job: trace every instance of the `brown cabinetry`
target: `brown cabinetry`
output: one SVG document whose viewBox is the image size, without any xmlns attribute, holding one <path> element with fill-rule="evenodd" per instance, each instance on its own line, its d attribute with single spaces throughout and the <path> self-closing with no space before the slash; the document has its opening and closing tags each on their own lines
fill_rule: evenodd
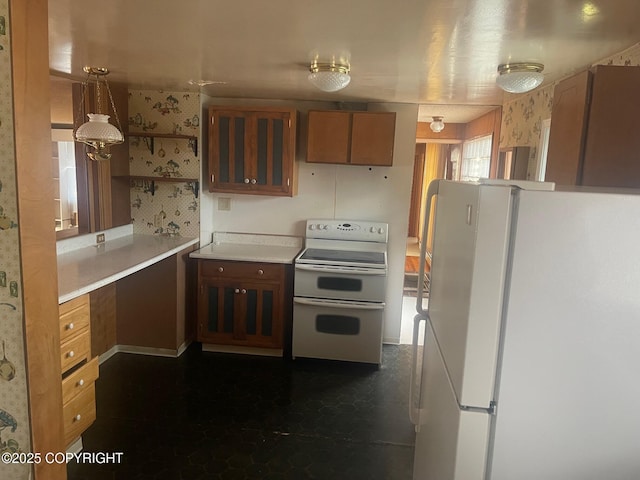
<svg viewBox="0 0 640 480">
<path fill-rule="evenodd" d="M 198 315 L 197 340 L 204 343 L 277 349 L 283 349 L 285 329 L 289 322 L 290 309 L 286 299 L 290 296 L 290 276 L 285 265 L 280 264 L 208 260 L 198 259 Z"/>
<path fill-rule="evenodd" d="M 98 357 L 91 358 L 90 307 L 89 295 L 87 294 L 59 305 L 60 327 L 60 350 L 62 377 L 63 419 L 65 443 L 68 447 L 73 442 L 96 420 L 95 391 L 94 381 L 98 378 Z"/>
<path fill-rule="evenodd" d="M 545 179 L 561 185 L 579 185 L 613 187 L 640 187 L 640 140 L 635 127 L 637 123 L 638 87 L 640 83 L 640 67 L 599 65 L 590 71 L 585 71 L 558 83 L 554 91 L 551 126 Z"/>
<path fill-rule="evenodd" d="M 280 196 L 291 196 L 296 193 L 295 156 L 296 113 L 295 109 L 220 107 L 212 105 L 209 109 L 209 191 L 214 192 L 241 193 Z"/>
<path fill-rule="evenodd" d="M 391 166 L 393 161 L 393 153 L 395 130 L 395 112 L 356 112 L 334 111 L 309 111 L 308 116 L 307 162 L 341 164 L 383 166 Z"/>
</svg>

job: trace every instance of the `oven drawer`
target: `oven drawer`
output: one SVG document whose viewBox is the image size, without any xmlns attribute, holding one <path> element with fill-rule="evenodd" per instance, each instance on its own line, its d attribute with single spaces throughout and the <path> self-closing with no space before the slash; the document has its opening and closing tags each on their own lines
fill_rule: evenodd
<svg viewBox="0 0 640 480">
<path fill-rule="evenodd" d="M 371 363 L 380 364 L 382 351 L 382 329 L 384 317 L 384 303 L 351 302 L 302 298 L 294 298 L 292 356 Z"/>
<path fill-rule="evenodd" d="M 349 273 L 341 269 L 331 270 L 327 268 L 317 269 L 303 265 L 297 265 L 295 271 L 294 295 L 298 297 L 329 298 L 334 299 L 379 302 L 384 302 L 386 293 L 386 271 L 362 273 L 363 272 Z"/>
</svg>

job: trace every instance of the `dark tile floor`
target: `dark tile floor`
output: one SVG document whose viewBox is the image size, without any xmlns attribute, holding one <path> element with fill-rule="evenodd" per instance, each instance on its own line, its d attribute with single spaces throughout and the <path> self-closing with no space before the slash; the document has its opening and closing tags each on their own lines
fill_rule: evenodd
<svg viewBox="0 0 640 480">
<path fill-rule="evenodd" d="M 123 452 L 121 464 L 69 464 L 68 480 L 135 479 L 189 480 L 246 479 L 394 480 L 411 479 L 414 433 L 407 411 L 410 356 L 410 346 L 385 346 L 383 364 L 379 369 L 370 365 L 303 359 L 288 361 L 281 359 L 202 352 L 199 344 L 194 344 L 179 359 L 118 354 L 103 364 L 96 384 L 97 420 L 83 435 L 84 452 Z"/>
</svg>

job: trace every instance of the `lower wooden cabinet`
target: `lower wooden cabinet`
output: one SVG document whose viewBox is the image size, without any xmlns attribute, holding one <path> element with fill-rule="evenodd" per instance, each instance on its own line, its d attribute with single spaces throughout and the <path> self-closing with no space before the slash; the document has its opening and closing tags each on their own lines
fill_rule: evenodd
<svg viewBox="0 0 640 480">
<path fill-rule="evenodd" d="M 203 343 L 213 344 L 280 349 L 285 346 L 286 330 L 290 324 L 290 307 L 291 299 L 290 276 L 285 264 L 264 264 L 248 262 L 236 262 L 199 259 L 198 264 L 198 313 L 197 340 Z"/>
<path fill-rule="evenodd" d="M 90 306 L 90 300 L 88 294 L 59 305 L 60 325 L 60 349 L 62 376 L 63 416 L 65 443 L 68 447 L 96 420 L 95 389 L 95 380 L 99 377 L 98 357 L 91 357 Z"/>
</svg>

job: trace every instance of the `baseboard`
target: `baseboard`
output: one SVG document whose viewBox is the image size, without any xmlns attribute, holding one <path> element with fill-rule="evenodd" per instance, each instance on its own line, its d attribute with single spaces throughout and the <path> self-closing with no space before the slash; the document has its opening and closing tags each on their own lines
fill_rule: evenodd
<svg viewBox="0 0 640 480">
<path fill-rule="evenodd" d="M 118 353 L 125 353 L 143 355 L 176 358 L 182 355 L 191 343 L 191 341 L 185 341 L 176 350 L 163 348 L 149 347 L 126 345 L 115 345 L 105 353 L 99 355 L 99 364 L 102 364 Z"/>
<path fill-rule="evenodd" d="M 229 353 L 252 355 L 262 356 L 279 357 L 283 356 L 283 349 L 276 349 L 252 347 L 233 346 L 210 344 L 206 344 L 202 343 L 202 351 L 206 352 Z"/>
<path fill-rule="evenodd" d="M 383 338 L 382 344 L 400 345 L 400 337 L 386 337 L 388 338 Z"/>
<path fill-rule="evenodd" d="M 82 438 L 80 435 L 77 440 L 72 443 L 67 449 L 67 453 L 77 454 L 83 451 L 83 445 Z"/>
</svg>

